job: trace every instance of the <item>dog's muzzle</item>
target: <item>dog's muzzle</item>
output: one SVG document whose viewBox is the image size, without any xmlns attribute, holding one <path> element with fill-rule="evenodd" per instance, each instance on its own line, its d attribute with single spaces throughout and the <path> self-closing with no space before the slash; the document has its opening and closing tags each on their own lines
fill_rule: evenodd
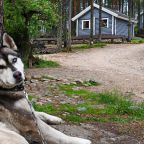
<svg viewBox="0 0 144 144">
<path fill-rule="evenodd" d="M 15 81 L 18 82 L 19 84 L 19 82 L 23 81 L 22 74 L 21 72 L 17 71 L 16 71 L 13 73 L 13 77 L 17 80 Z"/>
</svg>

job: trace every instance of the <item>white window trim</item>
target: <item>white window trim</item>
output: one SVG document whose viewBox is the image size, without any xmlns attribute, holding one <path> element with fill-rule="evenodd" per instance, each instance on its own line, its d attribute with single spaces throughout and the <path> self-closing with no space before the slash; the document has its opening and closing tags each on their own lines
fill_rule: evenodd
<svg viewBox="0 0 144 144">
<path fill-rule="evenodd" d="M 114 33 L 114 16 L 112 16 L 112 36 Z"/>
<path fill-rule="evenodd" d="M 76 36 L 80 35 L 79 34 L 79 20 L 77 18 L 76 27 Z"/>
<path fill-rule="evenodd" d="M 96 29 L 96 24 L 95 26 L 96 22 L 96 18 L 94 16 L 93 21 L 93 35 L 95 35 L 96 31 L 95 33 Z"/>
<path fill-rule="evenodd" d="M 82 20 L 82 30 L 86 30 L 91 28 L 91 24 L 90 20 Z M 89 21 L 89 28 L 84 28 L 84 27 L 83 23 L 86 21 Z"/>
<path fill-rule="evenodd" d="M 117 21 L 115 17 L 115 36 L 117 33 Z"/>
<path fill-rule="evenodd" d="M 102 18 L 102 20 L 107 20 L 107 26 L 105 27 L 101 27 L 104 28 L 109 28 L 109 18 Z"/>
</svg>

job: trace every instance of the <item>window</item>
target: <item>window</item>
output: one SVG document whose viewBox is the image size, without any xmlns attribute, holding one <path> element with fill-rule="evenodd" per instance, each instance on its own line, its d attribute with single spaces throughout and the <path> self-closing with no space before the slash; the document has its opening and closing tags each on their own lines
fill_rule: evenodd
<svg viewBox="0 0 144 144">
<path fill-rule="evenodd" d="M 108 18 L 102 18 L 101 25 L 101 27 L 108 28 L 109 26 Z"/>
<path fill-rule="evenodd" d="M 82 20 L 82 29 L 90 29 L 90 20 Z"/>
</svg>

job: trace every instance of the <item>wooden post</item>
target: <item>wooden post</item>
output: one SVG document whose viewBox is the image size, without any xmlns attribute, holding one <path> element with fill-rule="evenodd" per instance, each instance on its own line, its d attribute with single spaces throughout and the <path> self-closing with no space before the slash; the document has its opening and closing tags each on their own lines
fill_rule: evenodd
<svg viewBox="0 0 144 144">
<path fill-rule="evenodd" d="M 0 47 L 2 47 L 2 43 L 3 33 L 3 14 L 4 16 L 3 9 L 3 0 L 0 0 Z"/>
</svg>

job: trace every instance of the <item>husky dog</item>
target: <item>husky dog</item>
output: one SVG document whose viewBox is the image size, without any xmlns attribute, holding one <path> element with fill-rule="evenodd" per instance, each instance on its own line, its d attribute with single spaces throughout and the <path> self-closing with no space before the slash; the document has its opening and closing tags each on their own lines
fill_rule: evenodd
<svg viewBox="0 0 144 144">
<path fill-rule="evenodd" d="M 68 136 L 56 130 L 48 125 L 46 124 L 58 124 L 63 122 L 61 118 L 55 117 L 42 112 L 37 112 L 33 110 L 33 109 L 28 102 L 23 91 L 24 90 L 15 89 L 19 86 L 23 84 L 25 78 L 24 73 L 24 66 L 17 52 L 17 46 L 16 46 L 14 41 L 13 40 L 8 34 L 4 33 L 3 38 L 3 47 L 0 48 L 0 144 L 90 144 L 92 143 L 88 140 L 80 138 Z"/>
</svg>

